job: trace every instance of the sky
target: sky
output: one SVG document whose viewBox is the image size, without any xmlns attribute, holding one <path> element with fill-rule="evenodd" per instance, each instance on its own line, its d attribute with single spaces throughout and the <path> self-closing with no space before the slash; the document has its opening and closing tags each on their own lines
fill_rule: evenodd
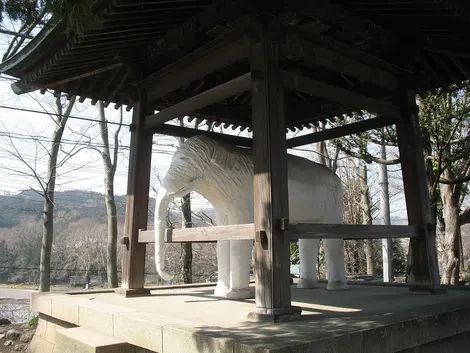
<svg viewBox="0 0 470 353">
<path fill-rule="evenodd" d="M 37 180 L 25 174 L 31 174 L 31 168 L 40 176 L 45 175 L 47 168 L 47 151 L 55 124 L 46 112 L 54 112 L 55 98 L 49 93 L 43 95 L 38 91 L 19 96 L 14 93 L 10 86 L 14 79 L 2 74 L 0 78 L 0 194 L 16 194 L 22 190 L 39 188 Z M 57 191 L 82 190 L 104 193 L 104 170 L 101 155 L 93 148 L 82 149 L 58 169 Z M 61 148 L 65 151 L 75 151 L 78 147 L 83 148 L 89 141 L 93 147 L 98 148 L 102 144 L 97 122 L 82 119 L 99 120 L 98 109 L 88 99 L 81 103 L 76 103 L 66 127 Z M 152 168 L 150 196 L 154 197 L 159 185 L 157 176 L 163 176 L 168 168 L 171 161 L 172 153 L 178 144 L 175 138 L 155 134 L 152 158 Z M 115 182 L 115 194 L 125 195 L 127 187 L 127 176 L 130 135 L 128 124 L 130 124 L 132 111 L 128 112 L 123 109 L 123 124 L 119 136 L 119 154 Z M 391 207 L 392 218 L 401 223 L 406 216 L 401 189 L 401 179 L 398 166 L 391 166 L 390 169 L 392 202 Z M 114 104 L 110 104 L 105 110 L 107 120 L 117 125 L 108 125 L 110 132 L 110 142 L 118 126 L 120 110 L 114 109 Z M 378 194 L 378 165 L 370 165 L 370 174 L 371 192 L 375 198 Z M 315 160 L 316 156 L 311 145 L 288 152 Z M 193 207 L 198 208 L 210 207 L 210 204 L 198 195 L 193 195 Z M 4 53 L 11 37 L 6 35 L 0 35 L 0 56 Z M 311 132 L 307 130 L 300 132 L 288 132 L 287 138 Z M 250 136 L 247 132 L 234 131 L 229 128 L 226 133 Z M 14 154 L 20 155 L 29 166 L 19 160 Z M 61 158 L 67 153 L 60 153 Z M 63 104 L 68 102 L 63 98 Z M 11 25 L 6 27 L 12 29 Z M 31 111 L 20 111 L 26 109 Z"/>
</svg>

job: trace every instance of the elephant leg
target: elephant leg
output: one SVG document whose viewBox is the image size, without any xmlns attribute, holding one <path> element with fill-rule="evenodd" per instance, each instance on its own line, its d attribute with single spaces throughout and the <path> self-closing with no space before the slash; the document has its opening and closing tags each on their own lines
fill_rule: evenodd
<svg viewBox="0 0 470 353">
<path fill-rule="evenodd" d="M 344 256 L 344 239 L 325 239 L 323 240 L 327 272 L 327 277 L 328 281 L 327 290 L 343 290 L 348 289 L 346 278 L 346 274 Z"/>
<path fill-rule="evenodd" d="M 218 279 L 216 287 L 214 291 L 214 295 L 219 296 L 226 297 L 228 291 L 230 287 L 230 241 L 217 241 L 217 261 L 218 275 Z"/>
<path fill-rule="evenodd" d="M 296 288 L 315 288 L 317 285 L 317 261 L 319 246 L 319 239 L 299 239 L 298 244 L 299 248 L 300 270 L 300 277 Z"/>
<path fill-rule="evenodd" d="M 230 240 L 230 288 L 227 294 L 227 298 L 234 299 L 246 299 L 254 297 L 254 290 L 249 287 L 250 269 L 253 242 L 250 240 Z"/>
</svg>

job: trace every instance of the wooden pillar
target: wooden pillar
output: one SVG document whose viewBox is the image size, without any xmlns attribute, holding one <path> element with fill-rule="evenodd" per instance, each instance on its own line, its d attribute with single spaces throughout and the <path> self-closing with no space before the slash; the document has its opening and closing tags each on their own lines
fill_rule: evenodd
<svg viewBox="0 0 470 353">
<path fill-rule="evenodd" d="M 116 293 L 127 296 L 150 294 L 149 290 L 144 289 L 145 253 L 145 244 L 138 242 L 139 229 L 146 229 L 147 225 L 151 163 L 152 143 L 152 138 L 153 134 L 145 129 L 145 116 L 153 113 L 153 110 L 148 108 L 147 98 L 145 89 L 141 89 L 139 93 L 139 102 L 134 108 L 131 129 L 131 137 L 129 163 L 128 178 L 128 187 L 126 201 L 125 235 L 123 243 L 125 247 L 122 269 L 122 273 L 121 288 L 117 289 Z"/>
<path fill-rule="evenodd" d="M 436 245 L 436 230 L 432 220 L 423 153 L 422 137 L 419 125 L 418 108 L 416 104 L 414 92 L 402 88 L 397 100 L 400 104 L 401 114 L 401 122 L 396 124 L 404 187 L 409 225 L 419 226 L 419 236 L 410 240 L 407 275 L 411 290 L 428 290 L 432 292 L 439 290 L 439 276 Z"/>
<path fill-rule="evenodd" d="M 288 197 L 286 137 L 284 113 L 284 89 L 282 71 L 280 64 L 280 28 L 278 22 L 272 17 L 267 15 L 258 18 L 258 23 L 254 25 L 253 37 L 251 49 L 251 78 L 253 133 L 254 187 L 255 258 L 256 310 L 248 315 L 250 319 L 261 321 L 267 320 L 276 322 L 290 320 L 300 316 L 301 308 L 291 307 L 289 240 L 284 231 L 288 221 Z"/>
</svg>

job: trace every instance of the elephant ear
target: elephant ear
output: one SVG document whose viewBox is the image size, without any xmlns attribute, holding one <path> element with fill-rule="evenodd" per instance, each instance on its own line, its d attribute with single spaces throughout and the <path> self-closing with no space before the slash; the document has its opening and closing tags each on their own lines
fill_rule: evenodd
<svg viewBox="0 0 470 353">
<path fill-rule="evenodd" d="M 218 166 L 224 170 L 230 171 L 234 168 L 237 161 L 236 155 L 227 150 L 222 146 L 219 144 L 215 144 L 213 152 L 211 158 L 211 162 Z"/>
</svg>

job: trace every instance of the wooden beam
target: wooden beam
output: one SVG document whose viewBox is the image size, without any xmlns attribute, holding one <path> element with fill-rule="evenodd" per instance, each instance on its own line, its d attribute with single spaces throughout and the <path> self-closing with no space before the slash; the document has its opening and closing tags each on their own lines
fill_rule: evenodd
<svg viewBox="0 0 470 353">
<path fill-rule="evenodd" d="M 420 286 L 427 286 L 431 292 L 437 291 L 439 287 L 439 271 L 437 259 L 436 240 L 436 231 L 435 220 L 432 216 L 425 169 L 421 131 L 419 125 L 418 110 L 414 94 L 403 87 L 397 100 L 400 105 L 402 117 L 401 121 L 396 124 L 400 157 L 401 162 L 408 219 L 409 224 L 417 227 L 420 231 L 418 237 L 410 240 L 409 261 L 407 267 L 408 283 Z"/>
<path fill-rule="evenodd" d="M 140 88 L 138 105 L 134 108 L 133 115 L 133 129 L 131 133 L 128 186 L 126 201 L 125 235 L 128 240 L 124 250 L 123 258 L 121 288 L 116 292 L 128 296 L 133 293 L 137 294 L 148 293 L 143 289 L 145 278 L 144 272 L 145 268 L 145 245 L 138 242 L 139 234 L 139 229 L 146 229 L 147 223 L 152 148 L 152 134 L 145 130 L 144 121 L 146 114 L 150 112 L 146 97 L 146 91 Z"/>
<path fill-rule="evenodd" d="M 317 0 L 313 2 L 312 1 L 298 0 L 292 0 L 285 4 L 290 12 L 304 13 L 311 16 L 318 21 L 324 21 L 328 22 L 334 19 L 338 19 L 341 23 L 344 29 L 350 32 L 359 34 L 361 37 L 366 38 L 373 43 L 379 46 L 393 46 L 397 44 L 394 38 L 390 37 L 390 33 L 378 26 L 373 25 L 370 20 L 367 20 L 346 10 L 342 4 L 336 4 L 331 0 Z"/>
<path fill-rule="evenodd" d="M 36 85 L 32 85 L 27 83 L 23 80 L 19 80 L 11 84 L 11 88 L 14 93 L 18 95 L 22 95 L 23 94 L 32 92 L 36 90 L 45 88 L 42 86 Z"/>
<path fill-rule="evenodd" d="M 351 57 L 312 42 L 303 39 L 290 33 L 286 33 L 284 40 L 284 50 L 293 55 L 312 64 L 325 67 L 335 72 L 348 75 L 356 78 L 362 81 L 368 82 L 387 89 L 394 90 L 398 87 L 398 81 L 396 77 L 388 72 L 379 68 L 374 67 L 361 62 Z"/>
<path fill-rule="evenodd" d="M 227 102 L 221 102 L 219 103 L 215 103 L 209 106 L 196 110 L 198 111 L 193 113 L 189 116 L 203 119 L 223 120 L 224 122 L 228 122 L 236 124 L 246 124 L 251 125 L 251 107 Z M 189 96 L 172 93 L 163 100 L 158 100 L 154 106 L 156 110 L 163 110 L 170 106 L 178 103 L 191 97 Z"/>
<path fill-rule="evenodd" d="M 189 115 L 199 109 L 220 101 L 239 93 L 250 89 L 251 73 L 248 73 L 215 87 L 174 105 L 155 114 L 149 116 L 146 120 L 146 128 L 149 129 L 157 127 L 172 119 Z"/>
<path fill-rule="evenodd" d="M 289 241 L 296 241 L 300 239 L 343 239 L 347 240 L 378 239 L 413 238 L 418 236 L 419 232 L 417 226 L 401 225 L 375 225 L 329 224 L 295 223 L 289 223 L 285 235 L 289 237 Z M 170 243 L 211 243 L 223 240 L 256 240 L 254 223 L 249 224 L 229 225 L 220 226 L 173 229 L 166 229 L 165 242 Z M 154 243 L 155 236 L 153 230 L 141 230 L 139 234 L 139 243 Z"/>
<path fill-rule="evenodd" d="M 332 36 L 325 36 L 319 33 L 315 30 L 292 25 L 284 25 L 287 33 L 291 33 L 299 37 L 314 43 L 322 47 L 327 48 L 333 51 L 359 61 L 369 66 L 380 69 L 391 74 L 395 77 L 401 77 L 412 72 L 408 70 L 372 55 L 360 49 L 335 40 Z"/>
<path fill-rule="evenodd" d="M 301 309 L 291 305 L 289 240 L 280 226 L 281 220 L 288 219 L 289 210 L 288 199 L 287 158 L 284 107 L 284 89 L 281 66 L 282 58 L 280 25 L 274 17 L 261 15 L 257 18 L 260 23 L 258 27 L 259 39 L 253 39 L 251 47 L 251 76 L 253 139 L 254 193 L 254 222 L 256 235 L 255 248 L 255 265 L 254 271 L 256 283 L 255 294 L 256 311 L 250 313 L 248 317 L 254 320 L 284 321 L 300 317 Z"/>
<path fill-rule="evenodd" d="M 322 224 L 296 223 L 288 225 L 288 232 L 290 241 L 296 241 L 300 239 L 342 239 L 349 240 L 372 239 L 393 238 L 413 238 L 418 236 L 418 232 L 417 227 L 405 225 L 375 225 L 343 224 Z"/>
<path fill-rule="evenodd" d="M 216 39 L 156 72 L 148 76 L 137 85 L 149 87 L 149 100 L 153 102 L 155 99 L 159 98 L 211 73 L 228 66 L 249 56 L 249 44 L 248 40 L 242 37 L 241 33 L 237 31 L 233 31 Z"/>
<path fill-rule="evenodd" d="M 254 223 L 249 224 L 231 225 L 208 227 L 199 227 L 175 229 L 167 228 L 165 235 L 165 242 L 170 243 L 182 243 L 186 242 L 197 243 L 215 242 L 221 240 L 250 240 L 254 239 Z M 141 230 L 139 236 L 139 243 L 154 243 L 155 236 L 154 234 L 155 230 Z"/>
<path fill-rule="evenodd" d="M 162 55 L 171 55 L 172 51 L 177 47 L 188 47 L 188 44 L 192 44 L 196 40 L 196 36 L 202 31 L 220 22 L 226 18 L 234 17 L 241 13 L 245 8 L 246 1 L 242 0 L 237 1 L 229 0 L 214 0 L 212 4 L 208 6 L 185 22 L 180 26 L 176 27 L 154 43 L 148 46 L 145 51 L 145 56 L 147 61 L 158 57 Z"/>
<path fill-rule="evenodd" d="M 365 120 L 333 128 L 310 134 L 300 136 L 288 139 L 286 143 L 287 148 L 292 148 L 313 143 L 324 141 L 336 138 L 376 129 L 395 124 L 399 120 L 394 118 L 380 116 L 375 118 Z"/>
<path fill-rule="evenodd" d="M 284 71 L 284 83 L 287 88 L 294 90 L 303 92 L 311 95 L 340 103 L 349 105 L 357 109 L 363 109 L 373 113 L 375 113 L 394 118 L 399 118 L 399 109 L 390 103 L 365 96 L 355 92 L 342 88 L 337 87 L 309 78 L 307 78 L 292 72 Z"/>
<path fill-rule="evenodd" d="M 346 111 L 352 110 L 351 107 L 334 103 L 328 102 L 324 100 L 313 99 L 297 105 L 295 103 L 285 107 L 286 124 L 290 126 L 300 124 L 307 124 L 315 120 L 319 120 L 331 116 L 339 115 Z M 190 115 L 196 117 L 203 119 L 210 119 L 219 120 L 236 125 L 251 125 L 251 107 L 248 105 L 242 105 L 231 102 L 216 103 L 200 109 Z M 156 110 L 161 110 L 166 109 L 168 105 L 175 104 L 190 97 L 175 93 L 173 93 L 165 97 L 165 101 L 159 100 L 154 106 Z"/>
<path fill-rule="evenodd" d="M 190 128 L 167 124 L 163 124 L 156 128 L 149 130 L 153 133 L 161 134 L 171 136 L 177 137 L 188 138 L 195 136 L 201 135 L 208 136 L 216 140 L 223 141 L 230 144 L 243 147 L 252 147 L 252 139 L 244 137 L 232 135 L 218 133 Z"/>
</svg>

